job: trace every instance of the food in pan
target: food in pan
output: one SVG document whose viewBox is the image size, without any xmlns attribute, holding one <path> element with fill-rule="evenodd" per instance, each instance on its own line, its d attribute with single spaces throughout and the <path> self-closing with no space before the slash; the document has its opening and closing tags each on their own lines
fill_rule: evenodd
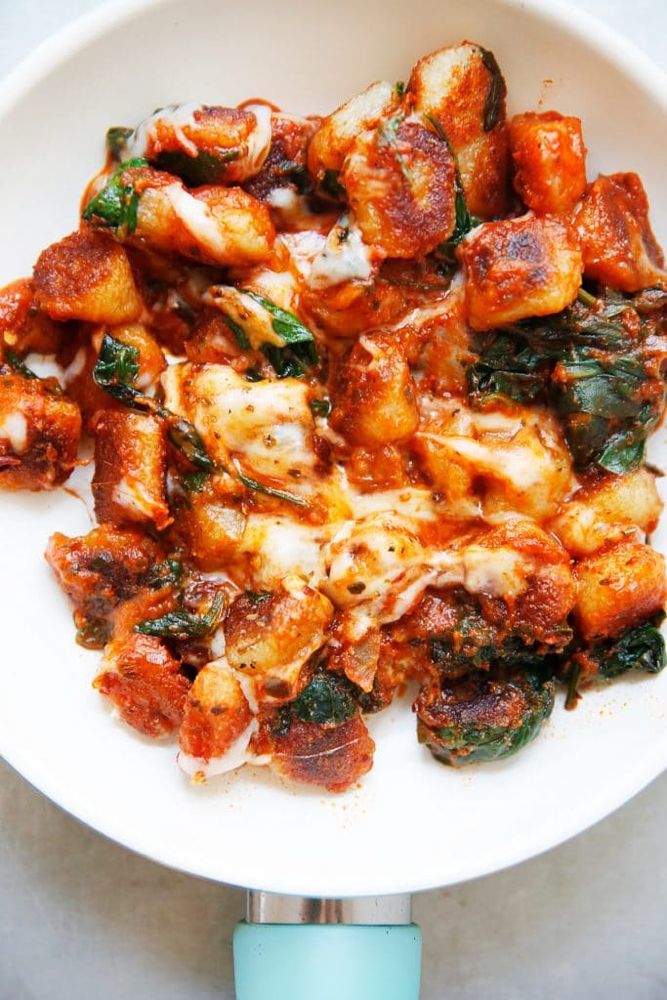
<svg viewBox="0 0 667 1000">
<path fill-rule="evenodd" d="M 81 440 L 93 440 L 92 492 L 98 526 L 82 537 L 51 536 L 45 556 L 74 609 L 78 643 L 103 653 L 94 686 L 125 723 L 147 736 L 178 739 L 180 764 L 197 782 L 247 763 L 268 764 L 285 777 L 340 792 L 372 767 L 374 747 L 365 719 L 413 689 L 418 738 L 436 759 L 455 766 L 504 758 L 532 741 L 551 712 L 559 685 L 570 708 L 589 685 L 632 671 L 658 673 L 666 661 L 661 625 L 666 595 L 664 559 L 648 542 L 662 508 L 645 443 L 664 415 L 667 281 L 640 177 L 624 172 L 588 179 L 581 121 L 549 110 L 506 117 L 506 83 L 491 51 L 468 42 L 429 54 L 415 65 L 406 84 L 375 83 L 325 117 L 292 115 L 259 100 L 235 108 L 190 104 L 159 108 L 137 127 L 108 130 L 106 164 L 83 194 L 80 229 L 42 251 L 31 276 L 0 291 L 0 488 L 40 490 L 59 488 L 82 459 Z M 54 358 L 59 376 L 36 377 L 34 355 Z"/>
</svg>

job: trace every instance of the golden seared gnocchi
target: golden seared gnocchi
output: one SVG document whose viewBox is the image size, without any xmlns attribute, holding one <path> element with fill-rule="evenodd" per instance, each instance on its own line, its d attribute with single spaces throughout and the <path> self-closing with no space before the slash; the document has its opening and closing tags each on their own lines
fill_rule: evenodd
<svg viewBox="0 0 667 1000">
<path fill-rule="evenodd" d="M 577 597 L 574 612 L 584 640 L 590 641 L 618 636 L 623 630 L 639 624 L 662 610 L 667 597 L 664 557 L 646 545 L 635 542 L 620 542 L 611 548 L 583 559 L 576 565 Z"/>
<path fill-rule="evenodd" d="M 131 160 L 116 171 L 87 203 L 82 216 L 92 225 L 112 233 L 118 240 L 172 254 L 208 264 L 230 266 L 261 261 L 269 257 L 275 234 L 268 207 L 239 187 L 225 187 L 210 184 L 191 190 L 171 174 L 144 166 L 142 160 Z M 119 209 L 114 198 L 116 190 L 121 192 Z"/>
<path fill-rule="evenodd" d="M 493 53 L 474 43 L 464 42 L 460 45 L 441 49 L 419 60 L 413 69 L 407 87 L 406 95 L 407 105 L 416 113 L 436 122 L 444 132 L 456 157 L 468 206 L 472 213 L 485 219 L 502 214 L 507 206 L 508 170 L 508 149 L 505 106 L 506 86 L 502 73 Z"/>
<path fill-rule="evenodd" d="M 257 724 L 239 679 L 223 659 L 208 663 L 199 672 L 187 695 L 179 732 L 179 764 L 197 780 L 237 767 L 249 759 L 248 746 Z"/>
<path fill-rule="evenodd" d="M 85 227 L 44 250 L 36 262 L 33 277 L 36 304 L 54 320 L 73 320 L 114 325 L 136 321 L 141 314 L 142 304 L 125 251 L 107 235 Z"/>
<path fill-rule="evenodd" d="M 336 174 L 341 171 L 347 154 L 360 134 L 374 127 L 396 109 L 399 103 L 399 95 L 396 87 L 385 81 L 371 83 L 363 92 L 347 101 L 324 119 L 310 141 L 308 148 L 308 170 L 321 185 L 329 172 Z M 338 183 L 337 178 L 329 176 L 328 181 Z"/>
<path fill-rule="evenodd" d="M 54 533 L 45 556 L 74 609 L 77 642 L 104 655 L 94 686 L 125 723 L 147 736 L 177 738 L 179 765 L 197 784 L 247 764 L 268 765 L 282 778 L 344 792 L 372 767 L 375 745 L 366 721 L 415 683 L 418 738 L 438 761 L 457 766 L 506 757 L 531 741 L 551 713 L 558 683 L 572 708 L 581 689 L 630 670 L 657 674 L 667 660 L 661 631 L 667 592 L 664 557 L 648 544 L 662 511 L 656 468 L 646 463 L 647 441 L 664 416 L 667 357 L 667 282 L 640 178 L 627 172 L 587 180 L 584 126 L 575 116 L 528 109 L 506 119 L 506 85 L 494 53 L 466 40 L 423 56 L 401 84 L 377 81 L 326 115 L 291 114 L 257 98 L 235 108 L 194 103 L 164 106 L 133 128 L 115 126 L 107 132 L 107 162 L 83 193 L 80 228 L 41 253 L 32 275 L 0 289 L 0 489 L 52 489 L 83 464 L 93 438 L 92 494 L 98 526 L 81 538 Z"/>
<path fill-rule="evenodd" d="M 92 483 L 96 517 L 100 523 L 108 522 L 118 526 L 135 522 L 152 525 L 161 531 L 172 521 L 166 497 L 167 442 L 164 425 L 152 415 L 120 411 L 100 411 L 95 426 L 95 470 Z"/>
<path fill-rule="evenodd" d="M 34 283 L 29 279 L 19 279 L 0 290 L 0 353 L 3 346 L 21 358 L 31 352 L 48 355 L 58 353 L 69 332 L 67 326 L 55 322 L 38 307 L 35 301 Z"/>
<path fill-rule="evenodd" d="M 345 159 L 341 179 L 365 243 L 380 252 L 383 257 L 413 258 L 428 254 L 451 236 L 456 226 L 456 164 L 448 143 L 434 131 L 421 122 L 398 114 L 382 120 L 374 130 L 363 133 L 356 138 Z"/>
<path fill-rule="evenodd" d="M 564 504 L 550 526 L 570 553 L 577 558 L 588 556 L 611 543 L 626 540 L 640 539 L 655 530 L 664 505 L 657 491 L 654 473 L 643 467 L 623 476 L 609 475 L 579 490 Z"/>
<path fill-rule="evenodd" d="M 575 299 L 581 283 L 582 271 L 582 256 L 574 233 L 564 224 L 554 218 L 528 215 L 520 218 L 484 224 L 473 230 L 462 244 L 460 252 L 466 271 L 466 293 L 469 323 L 473 329 L 481 331 L 510 324 L 526 318 L 559 313 Z"/>
<path fill-rule="evenodd" d="M 586 186 L 586 155 L 580 118 L 563 116 L 556 112 L 530 113 L 514 116 L 509 125 L 510 148 L 513 166 L 513 185 L 526 207 L 540 215 L 567 213 L 582 199 Z"/>
<path fill-rule="evenodd" d="M 77 404 L 63 395 L 55 379 L 38 380 L 27 368 L 27 374 L 14 372 L 6 365 L 0 368 L 0 490 L 48 490 L 60 486 L 69 476 L 76 464 L 81 427 L 81 415 Z"/>
<path fill-rule="evenodd" d="M 666 282 L 663 253 L 653 234 L 648 217 L 648 200 L 640 178 L 634 173 L 619 174 L 600 176 L 591 184 L 575 213 L 575 223 L 582 251 L 585 274 L 594 280 L 629 293 L 638 291 L 657 282 Z"/>
<path fill-rule="evenodd" d="M 263 705 L 283 703 L 292 699 L 298 691 L 302 669 L 310 658 L 324 643 L 326 631 L 333 618 L 334 608 L 326 596 L 308 585 L 298 576 L 285 577 L 274 593 L 261 591 L 242 594 L 230 609 L 225 626 L 226 654 L 229 664 L 246 678 L 256 702 Z"/>
<path fill-rule="evenodd" d="M 502 511 L 516 511 L 540 521 L 547 517 L 572 487 L 571 460 L 558 423 L 548 411 L 517 406 L 509 410 L 488 408 L 481 412 L 469 409 L 458 401 L 440 402 L 429 398 L 419 429 L 413 439 L 415 453 L 434 487 L 455 511 L 467 507 L 471 515 L 480 510 L 489 516 Z"/>
<path fill-rule="evenodd" d="M 353 443 L 373 447 L 408 440 L 419 427 L 419 407 L 416 389 L 404 351 L 396 338 L 389 335 L 375 334 L 359 338 L 346 362 L 342 365 L 337 377 L 332 400 L 331 425 Z"/>
</svg>

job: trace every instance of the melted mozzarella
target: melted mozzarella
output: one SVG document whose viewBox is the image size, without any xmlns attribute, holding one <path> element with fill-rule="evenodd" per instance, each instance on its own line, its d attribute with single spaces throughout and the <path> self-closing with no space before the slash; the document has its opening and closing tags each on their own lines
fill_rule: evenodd
<svg viewBox="0 0 667 1000">
<path fill-rule="evenodd" d="M 331 231 L 323 248 L 313 260 L 307 279 L 309 287 L 316 290 L 330 287 L 351 280 L 369 281 L 373 273 L 373 266 L 369 249 L 363 241 L 360 231 L 351 218 L 343 216 L 339 222 Z"/>
<path fill-rule="evenodd" d="M 433 520 L 437 518 L 438 514 L 432 491 L 416 487 L 411 487 L 362 493 L 353 489 L 348 483 L 347 493 L 354 518 L 358 519 L 374 513 L 389 512 L 394 512 L 402 516 L 420 520 Z"/>
<path fill-rule="evenodd" d="M 229 772 L 249 763 L 261 764 L 269 762 L 267 758 L 254 755 L 249 751 L 249 744 L 258 727 L 257 719 L 253 718 L 247 727 L 231 745 L 223 755 L 207 760 L 203 758 L 194 757 L 182 751 L 178 753 L 177 758 L 178 764 L 184 772 L 194 779 L 203 780 Z"/>
<path fill-rule="evenodd" d="M 500 442 L 487 443 L 453 435 L 446 436 L 423 434 L 421 438 L 436 443 L 441 449 L 449 451 L 467 462 L 476 473 L 494 474 L 499 478 L 506 480 L 523 489 L 527 489 L 541 481 L 544 474 L 543 463 L 538 462 L 534 448 L 511 443 L 505 446 Z"/>
<path fill-rule="evenodd" d="M 268 515 L 250 514 L 241 543 L 241 551 L 252 558 L 252 577 L 255 586 L 270 589 L 289 575 L 297 574 L 314 587 L 319 587 L 325 577 L 323 547 L 330 538 L 334 529 L 332 525 L 317 526 L 294 521 L 288 517 Z"/>
<path fill-rule="evenodd" d="M 167 198 L 176 216 L 192 237 L 212 258 L 217 259 L 224 257 L 229 247 L 224 233 L 206 203 L 190 194 L 179 181 L 160 189 L 161 194 Z"/>
<path fill-rule="evenodd" d="M 327 569 L 327 578 L 322 589 L 338 607 L 350 607 L 358 604 L 371 605 L 377 613 L 396 584 L 404 584 L 415 571 L 419 572 L 427 562 L 427 553 L 408 520 L 392 514 L 381 513 L 370 515 L 358 521 L 348 521 L 343 525 L 325 548 L 324 557 Z"/>
<path fill-rule="evenodd" d="M 313 419 L 308 403 L 308 387 L 301 381 L 292 377 L 276 381 L 248 382 L 228 366 L 220 365 L 195 366 L 184 364 L 168 369 L 163 376 L 167 406 L 192 421 L 203 439 L 210 454 L 224 465 L 231 455 L 241 456 L 244 465 L 259 474 L 287 478 L 292 491 L 298 490 L 300 477 L 304 475 L 304 485 L 309 486 L 308 476 L 317 462 L 312 446 Z"/>
<path fill-rule="evenodd" d="M 460 585 L 471 594 L 482 594 L 492 597 L 515 597 L 525 590 L 527 577 L 533 573 L 537 567 L 533 560 L 509 547 L 489 549 L 480 544 L 473 543 L 459 550 L 446 550 L 433 556 L 433 581 L 437 586 Z"/>
<path fill-rule="evenodd" d="M 182 149 L 194 158 L 198 152 L 197 146 L 183 133 L 183 127 L 187 125 L 196 125 L 194 113 L 201 108 L 201 103 L 189 102 L 178 105 L 169 105 L 149 116 L 140 123 L 120 156 L 123 163 L 129 159 L 146 157 L 155 139 L 155 127 L 158 122 L 164 123 L 172 128 Z"/>
<path fill-rule="evenodd" d="M 267 269 L 257 270 L 252 272 L 252 277 L 247 283 L 246 288 L 264 296 L 280 307 L 287 310 L 293 310 L 295 296 L 297 289 L 295 278 L 291 271 L 275 271 Z"/>
<path fill-rule="evenodd" d="M 85 367 L 87 356 L 86 348 L 82 346 L 77 351 L 69 365 L 64 369 L 63 376 L 63 380 L 66 386 L 76 377 L 82 373 Z"/>
<path fill-rule="evenodd" d="M 279 347 L 285 346 L 285 341 L 274 331 L 272 315 L 266 308 L 245 292 L 230 286 L 219 285 L 211 288 L 204 296 L 203 301 L 220 309 L 242 330 L 254 350 L 260 350 L 264 344 L 272 344 Z"/>
<path fill-rule="evenodd" d="M 24 452 L 28 446 L 28 423 L 24 414 L 18 410 L 6 414 L 0 421 L 0 437 L 8 441 L 13 451 L 18 454 Z"/>
<path fill-rule="evenodd" d="M 244 177 L 250 177 L 260 170 L 268 155 L 270 149 L 272 137 L 272 113 L 269 106 L 261 104 L 246 105 L 245 110 L 251 111 L 256 119 L 256 125 L 247 140 L 247 152 L 244 164 Z"/>
<path fill-rule="evenodd" d="M 300 278 L 307 279 L 310 273 L 314 260 L 326 245 L 326 237 L 322 234 L 309 229 L 303 232 L 291 233 L 281 233 L 276 240 L 277 245 L 282 245 L 286 247 L 289 253 L 291 261 Z"/>
<path fill-rule="evenodd" d="M 311 212 L 307 196 L 299 194 L 291 185 L 272 189 L 263 200 L 278 214 L 281 225 L 302 231 L 317 230 L 321 228 L 324 220 L 322 215 Z"/>
<path fill-rule="evenodd" d="M 140 520 L 151 516 L 154 510 L 155 502 L 140 481 L 135 476 L 123 476 L 113 489 L 112 495 L 113 501 L 124 509 L 130 515 Z"/>
</svg>

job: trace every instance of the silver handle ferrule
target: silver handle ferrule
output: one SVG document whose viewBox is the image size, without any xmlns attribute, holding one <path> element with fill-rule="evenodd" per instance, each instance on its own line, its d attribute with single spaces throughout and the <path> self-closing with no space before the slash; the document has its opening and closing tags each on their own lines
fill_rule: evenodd
<svg viewBox="0 0 667 1000">
<path fill-rule="evenodd" d="M 370 925 L 405 925 L 411 923 L 411 895 L 407 894 L 337 899 L 333 898 L 310 898 L 249 890 L 247 894 L 246 919 L 248 923 L 265 924 L 327 924 Z"/>
</svg>

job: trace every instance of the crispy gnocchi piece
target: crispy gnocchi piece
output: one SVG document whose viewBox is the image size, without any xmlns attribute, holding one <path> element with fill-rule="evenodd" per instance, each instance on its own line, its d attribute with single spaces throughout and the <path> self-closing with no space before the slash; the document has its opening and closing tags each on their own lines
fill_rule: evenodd
<svg viewBox="0 0 667 1000">
<path fill-rule="evenodd" d="M 583 559 L 576 565 L 577 597 L 574 614 L 582 636 L 588 642 L 616 636 L 625 629 L 639 624 L 663 608 L 667 597 L 664 556 L 646 545 L 634 542 L 621 542 L 611 548 Z"/>
<path fill-rule="evenodd" d="M 326 631 L 333 618 L 333 605 L 323 594 L 307 585 L 298 577 L 290 576 L 285 579 L 274 593 L 263 592 L 241 595 L 231 607 L 225 623 L 226 654 L 229 664 L 250 679 L 258 704 L 277 704 L 294 697 L 297 692 L 301 671 L 308 658 L 324 643 Z"/>
<path fill-rule="evenodd" d="M 423 311 L 417 320 L 419 327 L 419 340 L 422 346 L 418 362 L 418 366 L 423 376 L 420 382 L 421 395 L 431 394 L 440 397 L 444 395 L 466 396 L 467 390 L 467 369 L 475 358 L 471 343 L 471 333 L 467 323 L 467 312 L 463 282 L 456 281 L 442 299 Z"/>
<path fill-rule="evenodd" d="M 178 728 L 184 715 L 186 696 L 191 683 L 180 671 L 180 664 L 170 653 L 163 642 L 155 637 L 134 633 L 118 641 L 113 641 L 106 648 L 103 663 L 105 669 L 95 678 L 94 687 L 112 702 L 124 722 L 146 736 L 158 737 L 170 734 Z"/>
<path fill-rule="evenodd" d="M 336 726 L 329 726 L 303 722 L 297 719 L 293 720 L 287 732 L 275 735 L 272 740 L 271 766 L 290 780 L 322 786 L 332 792 L 342 792 L 350 787 L 372 768 L 375 745 L 360 715 L 356 715 L 350 719 Z"/>
<path fill-rule="evenodd" d="M 383 120 L 374 130 L 361 133 L 355 140 L 345 160 L 341 178 L 364 241 L 387 257 L 410 258 L 428 253 L 450 237 L 454 230 L 456 221 L 455 197 L 456 165 L 448 145 L 436 133 L 419 122 L 397 116 Z"/>
<path fill-rule="evenodd" d="M 394 445 L 386 445 L 372 448 L 358 446 L 351 448 L 346 463 L 346 472 L 349 481 L 365 490 L 379 490 L 406 486 L 410 483 L 406 458 L 401 448 Z"/>
<path fill-rule="evenodd" d="M 246 518 L 241 508 L 242 491 L 226 477 L 217 475 L 208 478 L 199 488 L 191 491 L 181 498 L 176 507 L 176 521 L 178 529 L 186 539 L 189 552 L 196 566 L 203 571 L 209 572 L 221 569 L 234 559 L 245 530 Z"/>
<path fill-rule="evenodd" d="M 138 352 L 137 356 L 138 370 L 135 382 L 137 388 L 144 392 L 156 386 L 162 373 L 168 366 L 162 349 L 153 335 L 143 323 L 133 323 L 93 332 L 92 340 L 95 347 L 99 352 L 104 333 L 108 333 L 115 339 L 133 348 Z"/>
<path fill-rule="evenodd" d="M 247 761 L 246 752 L 251 737 L 256 727 L 250 707 L 240 682 L 223 658 L 208 664 L 200 670 L 188 694 L 183 718 L 179 733 L 179 766 L 198 780 L 232 769 Z"/>
<path fill-rule="evenodd" d="M 142 304 L 125 250 L 106 234 L 86 227 L 53 244 L 41 253 L 35 265 L 33 277 L 36 303 L 53 320 L 76 320 L 114 325 L 136 321 L 142 310 Z"/>
<path fill-rule="evenodd" d="M 61 587 L 73 604 L 77 612 L 94 619 L 104 618 L 122 601 L 127 601 L 144 587 L 154 567 L 161 559 L 160 549 L 154 541 L 136 529 L 122 529 L 106 524 L 94 529 L 86 535 L 72 538 L 56 531 L 50 538 L 45 556 Z"/>
<path fill-rule="evenodd" d="M 95 469 L 92 484 L 96 515 L 99 522 L 121 526 L 129 523 L 152 524 L 159 530 L 163 530 L 172 521 L 166 495 L 167 443 L 164 423 L 152 416 L 123 410 L 109 411 L 104 410 L 98 416 L 95 423 Z"/>
<path fill-rule="evenodd" d="M 516 191 L 528 208 L 541 215 L 565 213 L 573 209 L 584 193 L 586 186 L 586 149 L 584 145 L 580 119 L 555 112 L 529 113 L 514 116 L 509 125 L 510 149 L 514 167 L 513 184 Z"/>
<path fill-rule="evenodd" d="M 35 491 L 55 489 L 67 479 L 75 466 L 81 430 L 81 414 L 75 402 L 63 395 L 55 379 L 28 378 L 5 369 L 0 372 L 0 489 L 13 491 L 23 489 Z"/>
<path fill-rule="evenodd" d="M 505 119 L 506 85 L 493 53 L 468 41 L 459 45 L 438 50 L 418 61 L 412 71 L 406 90 L 406 102 L 416 113 L 436 120 L 445 133 L 457 159 L 468 207 L 473 214 L 482 218 L 489 218 L 503 213 L 507 205 L 508 146 Z"/>
<path fill-rule="evenodd" d="M 507 676 L 496 677 L 476 670 L 463 679 L 423 687 L 414 706 L 418 719 L 418 740 L 426 745 L 436 759 L 448 765 L 458 767 L 479 761 L 499 760 L 515 753 L 535 738 L 554 706 L 554 682 L 541 677 L 539 673 L 520 669 Z"/>
<path fill-rule="evenodd" d="M 419 424 L 419 409 L 416 390 L 404 352 L 399 343 L 391 334 L 379 335 L 361 337 L 338 373 L 332 401 L 333 407 L 330 419 L 331 426 L 341 433 L 353 444 L 377 447 L 406 440 L 414 434 Z"/>
<path fill-rule="evenodd" d="M 119 130 L 115 130 L 115 145 L 123 161 L 135 158 L 145 158 L 160 168 L 182 177 L 190 184 L 237 184 L 255 175 L 261 168 L 268 155 L 272 137 L 271 108 L 261 104 L 238 108 L 190 104 L 166 106 L 148 117 L 128 136 L 119 136 Z"/>
<path fill-rule="evenodd" d="M 104 337 L 108 333 L 113 339 L 136 349 L 138 369 L 135 385 L 143 392 L 155 386 L 166 367 L 166 361 L 161 348 L 153 336 L 143 324 L 135 323 L 115 327 L 99 326 L 81 329 L 77 337 L 61 355 L 61 361 L 65 365 L 63 379 L 67 393 L 79 404 L 87 430 L 94 430 L 94 417 L 99 410 L 118 409 L 122 406 L 94 382 L 93 373 Z"/>
<path fill-rule="evenodd" d="M 88 200 L 82 216 L 94 225 L 107 228 L 118 240 L 169 254 L 176 254 L 206 264 L 232 266 L 257 263 L 269 258 L 275 235 L 268 207 L 240 188 L 207 185 L 188 190 L 174 175 L 144 166 L 133 166 L 131 161 L 126 167 L 121 167 L 100 191 Z M 121 203 L 111 197 L 116 189 L 123 191 Z"/>
<path fill-rule="evenodd" d="M 589 277 L 625 292 L 638 291 L 666 278 L 663 253 L 653 234 L 648 217 L 648 200 L 640 178 L 636 173 L 619 173 L 607 176 L 601 175 L 589 187 L 575 216 L 575 222 L 583 254 L 584 273 Z"/>
<path fill-rule="evenodd" d="M 426 264 L 402 260 L 386 262 L 384 271 L 378 275 L 370 253 L 365 254 L 358 241 L 350 254 L 350 232 L 354 237 L 356 227 L 342 226 L 340 219 L 338 225 L 329 235 L 328 245 L 337 230 L 341 245 L 350 255 L 344 266 L 331 268 L 329 283 L 324 282 L 331 256 L 328 246 L 315 260 L 315 265 L 301 294 L 301 305 L 329 335 L 345 338 L 352 337 L 394 324 L 412 308 L 423 305 L 425 297 L 443 291 L 442 276 L 428 273 Z M 347 279 L 348 274 L 353 274 L 354 278 Z M 312 281 L 313 270 L 317 279 Z"/>
<path fill-rule="evenodd" d="M 622 476 L 609 475 L 600 481 L 578 490 L 570 500 L 562 505 L 561 510 L 550 526 L 570 553 L 577 558 L 587 556 L 610 544 L 624 540 L 642 540 L 637 537 L 655 531 L 663 505 L 656 488 L 654 475 L 645 467 Z"/>
<path fill-rule="evenodd" d="M 571 459 L 557 419 L 545 409 L 516 406 L 510 411 L 485 409 L 482 413 L 471 409 L 458 400 L 430 405 L 426 400 L 420 427 L 412 442 L 413 449 L 434 487 L 454 510 L 473 516 L 480 508 L 488 515 L 502 511 L 516 511 L 539 520 L 546 518 L 572 487 Z"/>
<path fill-rule="evenodd" d="M 0 350 L 2 345 L 21 357 L 31 352 L 42 354 L 54 354 L 58 352 L 68 331 L 66 327 L 59 325 L 38 308 L 35 302 L 34 284 L 31 279 L 23 278 L 11 283 L 0 290 Z"/>
<path fill-rule="evenodd" d="M 271 140 L 268 154 L 261 167 L 244 185 L 245 189 L 256 198 L 267 201 L 277 212 L 282 223 L 289 226 L 291 206 L 295 204 L 294 197 L 289 198 L 289 191 L 294 195 L 310 185 L 307 175 L 307 153 L 309 144 L 320 123 L 320 118 L 306 118 L 275 111 L 271 114 Z M 284 192 L 282 198 L 274 196 L 277 191 Z"/>
<path fill-rule="evenodd" d="M 396 88 L 385 80 L 371 84 L 359 94 L 347 101 L 324 119 L 310 141 L 308 148 L 308 170 L 319 184 L 329 171 L 337 172 L 341 171 L 346 156 L 358 135 L 367 130 L 373 128 L 385 117 L 397 108 L 399 101 Z"/>
<path fill-rule="evenodd" d="M 508 608 L 501 616 L 501 622 L 532 640 L 550 645 L 562 645 L 562 630 L 576 598 L 569 556 L 556 538 L 530 520 L 510 518 L 498 526 L 488 529 L 470 543 L 461 545 L 465 570 L 463 585 L 468 592 L 502 600 Z"/>
<path fill-rule="evenodd" d="M 543 316 L 560 312 L 575 299 L 581 283 L 582 257 L 575 236 L 566 225 L 554 218 L 528 216 L 483 224 L 472 231 L 461 245 L 460 254 L 466 270 L 466 295 L 469 323 L 476 330 L 483 331 L 533 316 Z"/>
</svg>

